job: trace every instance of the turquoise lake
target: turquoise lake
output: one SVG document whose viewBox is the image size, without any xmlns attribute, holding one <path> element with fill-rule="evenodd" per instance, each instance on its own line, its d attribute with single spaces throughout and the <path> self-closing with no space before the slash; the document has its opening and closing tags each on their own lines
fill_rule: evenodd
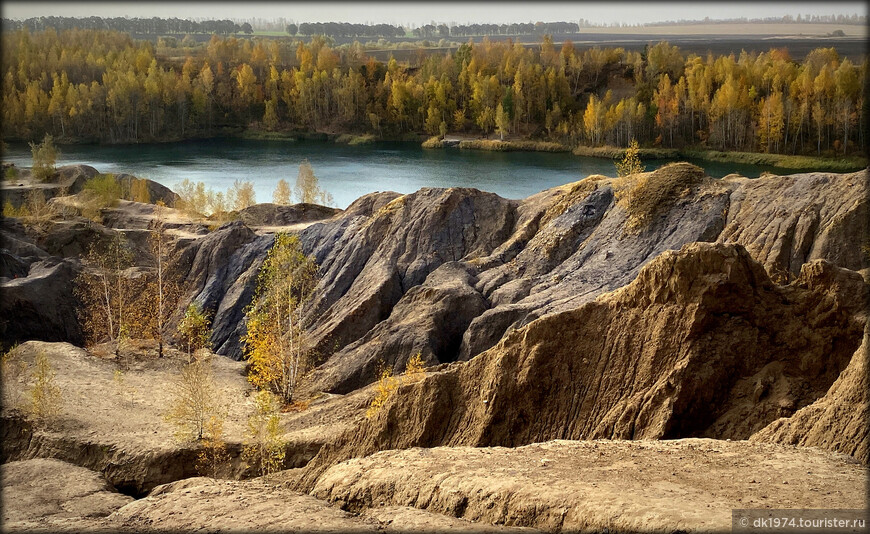
<svg viewBox="0 0 870 534">
<path fill-rule="evenodd" d="M 306 159 L 310 162 L 322 188 L 332 193 L 337 207 L 344 208 L 361 195 L 377 191 L 413 192 L 423 187 L 472 187 L 496 193 L 506 198 L 520 199 L 554 186 L 577 181 L 591 174 L 615 175 L 614 163 L 609 159 L 578 157 L 568 153 L 501 152 L 449 149 L 427 150 L 414 143 L 378 143 L 361 146 L 352 146 L 316 141 L 291 142 L 220 139 L 144 145 L 88 145 L 62 146 L 58 165 L 87 164 L 104 173 L 127 173 L 154 180 L 172 188 L 185 179 L 204 182 L 207 187 L 224 191 L 237 179 L 254 182 L 257 202 L 270 202 L 278 180 L 285 179 L 293 186 L 301 162 Z M 764 170 L 777 170 L 771 167 L 712 162 L 695 162 L 715 178 L 736 172 L 748 177 L 756 177 Z M 22 167 L 31 166 L 30 150 L 26 145 L 10 144 L 3 159 Z M 646 161 L 648 171 L 667 161 Z"/>
</svg>

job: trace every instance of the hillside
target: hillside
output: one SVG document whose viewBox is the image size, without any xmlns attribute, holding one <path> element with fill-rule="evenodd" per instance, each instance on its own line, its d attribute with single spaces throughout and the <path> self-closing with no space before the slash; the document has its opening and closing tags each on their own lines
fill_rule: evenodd
<svg viewBox="0 0 870 534">
<path fill-rule="evenodd" d="M 697 166 L 679 163 L 624 178 L 593 176 L 516 201 L 473 189 L 423 189 L 411 194 L 377 193 L 361 197 L 345 210 L 260 205 L 219 226 L 170 208 L 164 214 L 172 252 L 167 271 L 183 281 L 184 291 L 170 320 L 175 326 L 191 302 L 213 312 L 210 365 L 226 412 L 225 432 L 230 458 L 217 481 L 197 477 L 192 462 L 201 444 L 177 442 L 164 415 L 186 354 L 171 347 L 158 359 L 154 341 L 136 341 L 118 356 L 110 343 L 84 348 L 73 288 L 89 243 L 103 236 L 125 235 L 136 265 L 124 274 L 134 280 L 157 268 L 149 241 L 156 209 L 126 200 L 101 211 L 98 223 L 70 208 L 41 220 L 5 218 L 0 227 L 0 288 L 3 342 L 21 342 L 9 360 L 31 366 L 44 353 L 54 368 L 66 402 L 56 422 L 45 428 L 22 411 L 28 381 L 5 382 L 3 416 L 4 521 L 16 529 L 131 530 L 213 528 L 213 518 L 224 517 L 221 528 L 415 529 L 607 529 L 611 531 L 728 529 L 731 508 L 861 507 L 866 498 L 868 303 L 868 171 L 711 179 Z M 284 471 L 262 480 L 240 458 L 253 401 L 239 342 L 260 269 L 279 231 L 292 232 L 319 266 L 320 278 L 301 317 L 307 338 L 321 357 L 299 394 L 306 402 L 278 416 L 285 447 Z M 47 469 L 61 473 L 70 490 L 30 511 L 6 495 L 39 503 Z M 383 368 L 391 370 L 396 384 L 376 411 L 365 413 L 379 392 Z M 97 174 L 93 168 L 70 168 L 60 173 L 70 184 Z M 418 352 L 427 368 L 420 374 L 402 375 Z M 77 206 L 78 194 L 50 199 L 50 206 Z"/>
</svg>

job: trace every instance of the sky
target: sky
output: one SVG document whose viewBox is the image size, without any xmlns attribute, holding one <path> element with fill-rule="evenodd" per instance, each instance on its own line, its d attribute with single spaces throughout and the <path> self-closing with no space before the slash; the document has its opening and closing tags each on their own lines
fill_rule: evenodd
<svg viewBox="0 0 870 534">
<path fill-rule="evenodd" d="M 412 2 L 187 2 L 74 2 L 6 1 L 2 3 L 2 17 L 16 19 L 43 16 L 163 17 L 222 19 L 277 19 L 281 17 L 294 22 L 325 22 L 382 23 L 417 26 L 431 22 L 448 24 L 577 21 L 582 19 L 601 24 L 621 23 L 632 24 L 684 19 L 761 18 L 788 14 L 795 15 L 868 14 L 865 2 L 621 2 L 617 1 L 547 2 L 476 2 L 472 1 Z"/>
</svg>

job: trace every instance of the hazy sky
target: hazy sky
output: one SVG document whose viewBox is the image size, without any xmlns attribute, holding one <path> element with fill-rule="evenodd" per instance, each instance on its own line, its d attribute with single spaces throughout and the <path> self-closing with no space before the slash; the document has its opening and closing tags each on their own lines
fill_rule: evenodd
<svg viewBox="0 0 870 534">
<path fill-rule="evenodd" d="M 187 18 L 232 19 L 236 20 L 256 18 L 275 19 L 281 17 L 298 22 L 336 22 L 409 24 L 420 25 L 434 21 L 438 23 L 499 23 L 549 21 L 574 21 L 586 19 L 594 23 L 637 23 L 684 19 L 716 19 L 741 17 L 756 18 L 803 14 L 867 14 L 867 8 L 864 2 L 610 2 L 451 2 L 170 2 L 76 2 L 2 1 L 2 17 L 20 19 L 42 16 L 169 17 Z"/>
</svg>

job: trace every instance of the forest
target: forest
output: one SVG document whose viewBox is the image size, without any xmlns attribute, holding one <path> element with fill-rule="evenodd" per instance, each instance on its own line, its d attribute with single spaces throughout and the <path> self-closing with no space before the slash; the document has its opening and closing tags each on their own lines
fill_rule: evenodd
<svg viewBox="0 0 870 534">
<path fill-rule="evenodd" d="M 578 48 L 569 41 L 558 44 L 545 34 L 536 46 L 523 46 L 510 40 L 470 42 L 451 52 L 418 50 L 410 62 L 374 61 L 359 42 L 335 47 L 323 35 L 304 40 L 224 37 L 214 34 L 208 43 L 190 47 L 159 46 L 113 30 L 31 31 L 24 29 L 2 33 L 3 101 L 3 139 L 8 140 L 39 140 L 47 132 L 63 142 L 139 143 L 222 135 L 230 131 L 257 130 L 287 132 L 314 131 L 369 133 L 381 138 L 401 138 L 410 134 L 441 136 L 448 132 L 475 135 L 494 134 L 588 146 L 627 146 L 634 138 L 643 146 L 679 147 L 698 146 L 726 150 L 796 154 L 856 153 L 866 142 L 866 58 L 842 58 L 834 48 L 817 48 L 801 61 L 794 61 L 785 49 L 725 56 L 687 54 L 663 41 L 637 53 L 619 48 Z"/>
</svg>

